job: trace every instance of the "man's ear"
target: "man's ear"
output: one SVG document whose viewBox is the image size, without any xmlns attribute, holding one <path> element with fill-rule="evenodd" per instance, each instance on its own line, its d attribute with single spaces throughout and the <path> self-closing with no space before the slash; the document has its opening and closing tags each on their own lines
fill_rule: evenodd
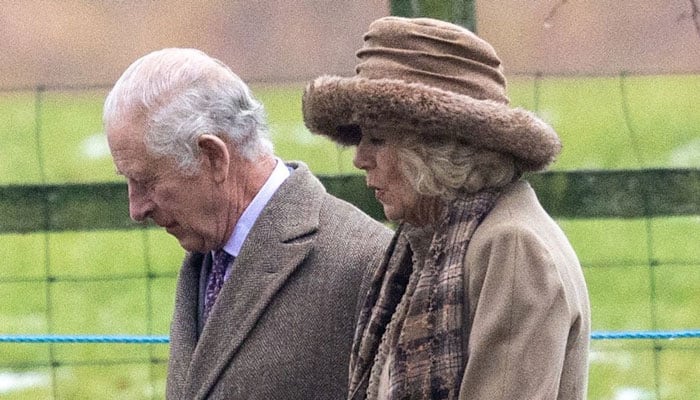
<svg viewBox="0 0 700 400">
<path fill-rule="evenodd" d="M 220 183 L 226 180 L 229 172 L 230 154 L 226 143 L 218 137 L 210 134 L 202 134 L 197 140 L 197 144 L 200 150 L 203 163 L 207 164 L 216 182 Z"/>
</svg>

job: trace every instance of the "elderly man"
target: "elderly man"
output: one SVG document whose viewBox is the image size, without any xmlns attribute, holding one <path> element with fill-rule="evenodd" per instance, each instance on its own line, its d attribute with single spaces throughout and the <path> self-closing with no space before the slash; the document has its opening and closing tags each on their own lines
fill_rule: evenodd
<svg viewBox="0 0 700 400">
<path fill-rule="evenodd" d="M 130 216 L 138 222 L 149 218 L 176 238 L 187 252 L 178 280 L 173 321 L 167 382 L 168 399 L 337 399 L 346 396 L 348 362 L 359 299 L 363 298 L 372 268 L 377 264 L 392 235 L 389 230 L 346 202 L 330 196 L 302 162 L 285 163 L 274 156 L 267 132 L 263 106 L 251 96 L 249 89 L 226 65 L 194 49 L 165 49 L 143 56 L 127 69 L 106 98 L 103 123 L 117 171 L 128 180 Z"/>
</svg>

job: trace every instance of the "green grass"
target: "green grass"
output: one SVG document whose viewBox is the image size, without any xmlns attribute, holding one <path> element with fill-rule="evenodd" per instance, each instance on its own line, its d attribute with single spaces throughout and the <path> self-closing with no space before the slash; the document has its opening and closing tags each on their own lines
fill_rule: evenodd
<svg viewBox="0 0 700 400">
<path fill-rule="evenodd" d="M 156 229 L 113 232 L 73 232 L 0 235 L 0 334 L 167 334 L 171 315 L 175 278 L 183 253 L 175 239 Z M 538 81 L 525 77 L 511 77 L 509 87 L 513 105 L 534 110 L 558 130 L 565 148 L 553 169 L 615 169 L 665 167 L 700 167 L 700 115 L 696 102 L 700 75 L 609 78 L 548 78 Z M 594 330 L 700 329 L 700 220 L 700 216 L 644 220 L 560 220 L 583 264 L 592 302 Z M 0 94 L 0 185 L 17 184 L 118 181 L 101 132 L 101 106 L 106 90 L 80 92 L 43 92 L 39 109 L 33 93 L 15 92 Z M 60 399 L 140 399 L 163 398 L 167 351 L 166 345 L 74 344 L 0 344 L 0 397 L 10 399 L 51 398 L 54 392 Z M 700 399 L 699 339 L 667 341 L 596 341 L 592 344 L 589 399 L 652 399 L 657 391 L 662 399 Z M 353 149 L 342 149 L 323 138 L 307 133 L 300 116 L 302 85 L 269 86 L 253 85 L 253 90 L 267 107 L 275 147 L 281 158 L 305 161 L 317 174 L 358 173 L 352 166 Z M 11 378 L 16 382 L 28 381 L 27 388 L 3 392 L 3 381 Z M 35 111 L 40 110 L 38 126 Z"/>
</svg>

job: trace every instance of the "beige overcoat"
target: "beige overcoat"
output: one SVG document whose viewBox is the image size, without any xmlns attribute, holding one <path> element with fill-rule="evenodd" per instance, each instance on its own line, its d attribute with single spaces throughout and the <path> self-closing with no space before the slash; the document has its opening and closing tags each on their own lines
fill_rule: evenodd
<svg viewBox="0 0 700 400">
<path fill-rule="evenodd" d="M 521 400 L 585 400 L 588 374 L 588 358 L 590 335 L 590 309 L 587 288 L 577 256 L 561 229 L 542 208 L 532 188 L 525 182 L 518 182 L 506 188 L 491 212 L 476 230 L 469 245 L 465 260 L 466 275 L 465 290 L 469 313 L 468 359 L 460 391 L 460 399 Z"/>
<path fill-rule="evenodd" d="M 327 194 L 321 183 L 300 163 L 289 163 L 294 171 L 278 190 L 258 218 L 233 265 L 231 277 L 226 281 L 208 320 L 198 338 L 198 320 L 202 278 L 200 272 L 211 263 L 210 256 L 197 253 L 187 255 L 179 275 L 172 326 L 167 382 L 167 398 L 173 400 L 220 399 L 273 400 L 340 399 L 347 395 L 347 366 L 359 301 L 366 289 L 373 267 L 379 263 L 391 237 L 391 231 L 349 204 Z"/>
<path fill-rule="evenodd" d="M 519 181 L 505 187 L 492 210 L 474 232 L 464 258 L 466 336 L 464 346 L 467 359 L 459 393 L 460 400 L 586 400 L 590 328 L 590 313 L 587 289 L 580 264 L 569 242 L 560 228 L 541 206 L 534 191 L 527 182 Z M 388 262 L 411 261 L 409 239 L 400 234 Z M 360 383 L 349 391 L 352 400 L 365 399 L 371 370 L 366 370 Z M 379 391 L 378 398 L 382 399 L 387 393 Z M 389 379 L 385 374 L 379 379 Z"/>
</svg>

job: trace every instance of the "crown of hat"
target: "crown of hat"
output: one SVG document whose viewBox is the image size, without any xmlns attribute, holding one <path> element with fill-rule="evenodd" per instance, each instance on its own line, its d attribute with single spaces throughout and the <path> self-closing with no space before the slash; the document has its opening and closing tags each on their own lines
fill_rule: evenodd
<svg viewBox="0 0 700 400">
<path fill-rule="evenodd" d="M 491 100 L 505 104 L 509 102 L 506 92 L 506 80 L 502 72 L 501 62 L 492 46 L 467 29 L 442 21 L 424 18 L 410 19 L 398 17 L 385 17 L 373 22 L 364 36 L 364 45 L 356 54 L 361 61 L 356 68 L 357 76 L 368 79 L 393 79 L 413 83 L 420 83 L 436 88 L 469 96 L 481 100 Z"/>
<path fill-rule="evenodd" d="M 305 88 L 302 103 L 305 124 L 312 132 L 324 135 L 344 145 L 358 145 L 363 130 L 379 129 L 390 135 L 418 135 L 424 138 L 450 137 L 476 147 L 514 155 L 523 171 L 534 171 L 546 168 L 561 150 L 561 143 L 554 129 L 531 112 L 520 108 L 511 108 L 506 93 L 506 80 L 502 72 L 501 62 L 492 46 L 465 28 L 442 21 L 427 18 L 411 19 L 396 17 L 384 17 L 372 23 L 364 37 L 364 45 L 356 54 L 360 60 L 354 77 L 322 76 L 315 79 Z"/>
</svg>

